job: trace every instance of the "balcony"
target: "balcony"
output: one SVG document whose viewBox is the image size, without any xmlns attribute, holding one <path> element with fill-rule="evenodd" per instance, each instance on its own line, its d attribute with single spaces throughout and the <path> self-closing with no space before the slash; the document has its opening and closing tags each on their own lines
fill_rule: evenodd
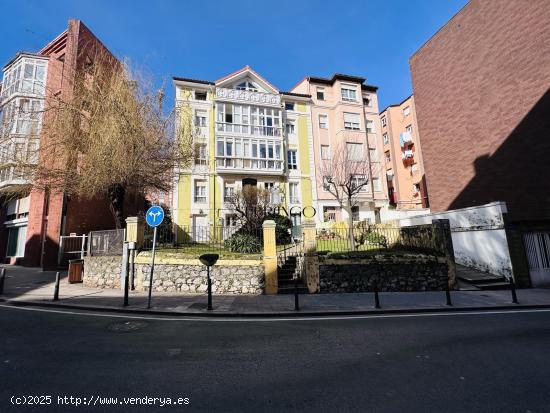
<svg viewBox="0 0 550 413">
<path fill-rule="evenodd" d="M 402 153 L 402 160 L 405 161 L 412 161 L 414 156 L 414 152 L 411 150 L 404 150 Z"/>
<path fill-rule="evenodd" d="M 216 88 L 216 99 L 220 101 L 224 101 L 241 103 L 245 103 L 257 105 L 263 105 L 267 106 L 280 107 L 281 103 L 281 99 L 280 95 L 268 93 L 244 90 L 240 90 L 224 88 Z"/>
<path fill-rule="evenodd" d="M 402 148 L 413 144 L 413 141 L 411 132 L 405 131 L 400 134 L 400 144 Z"/>
<path fill-rule="evenodd" d="M 222 132 L 234 134 L 251 135 L 255 136 L 278 137 L 283 137 L 282 128 L 274 126 L 263 126 L 255 125 L 239 124 L 220 122 L 216 122 L 216 128 L 217 132 Z"/>
<path fill-rule="evenodd" d="M 284 169 L 284 163 L 282 159 L 266 159 L 254 158 L 218 156 L 216 159 L 216 171 L 219 173 L 238 173 L 272 175 L 278 175 L 282 173 Z"/>
</svg>

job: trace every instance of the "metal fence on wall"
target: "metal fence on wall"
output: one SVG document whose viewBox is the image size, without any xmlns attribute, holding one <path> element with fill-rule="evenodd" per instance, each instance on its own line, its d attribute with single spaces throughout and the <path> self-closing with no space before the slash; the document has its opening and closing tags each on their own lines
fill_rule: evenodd
<svg viewBox="0 0 550 413">
<path fill-rule="evenodd" d="M 88 247 L 88 252 L 90 256 L 107 255 L 122 255 L 123 244 L 125 240 L 125 229 L 118 229 L 114 230 L 94 231 L 90 232 L 90 237 Z"/>
<path fill-rule="evenodd" d="M 435 233 L 437 229 L 431 226 L 411 227 L 406 228 L 385 226 L 367 226 L 353 228 L 350 234 L 350 229 L 345 227 L 317 229 L 317 252 L 339 252 L 358 251 L 381 250 L 397 249 L 414 250 L 423 250 L 427 252 L 436 253 L 441 252 L 437 241 L 437 237 Z"/>
<path fill-rule="evenodd" d="M 182 252 L 197 255 L 209 252 L 227 253 L 229 252 L 260 253 L 263 242 L 263 231 L 261 228 L 250 231 L 246 231 L 233 226 L 219 226 L 210 225 L 206 226 L 178 226 L 173 229 L 169 227 L 157 227 L 157 241 L 156 248 L 169 249 L 175 252 Z M 143 249 L 148 250 L 152 248 L 153 242 L 153 228 L 145 227 Z M 230 245 L 229 240 L 236 234 L 245 235 L 237 252 L 234 247 L 235 243 Z"/>
</svg>

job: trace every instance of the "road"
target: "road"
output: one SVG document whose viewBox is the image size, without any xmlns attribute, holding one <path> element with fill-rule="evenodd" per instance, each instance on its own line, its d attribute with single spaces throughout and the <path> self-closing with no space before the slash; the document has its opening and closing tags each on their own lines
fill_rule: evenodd
<svg viewBox="0 0 550 413">
<path fill-rule="evenodd" d="M 142 412 L 295 412 L 548 412 L 550 407 L 550 311 L 448 315 L 391 316 L 317 320 L 243 321 L 132 319 L 125 316 L 57 313 L 0 306 L 0 412 Z M 188 398 L 189 404 L 158 406 L 124 405 L 122 397 L 153 397 Z M 58 397 L 64 396 L 98 401 L 97 397 L 118 397 L 116 406 L 90 406 L 58 405 Z M 51 405 L 17 406 L 10 403 L 11 396 L 52 395 Z"/>
</svg>

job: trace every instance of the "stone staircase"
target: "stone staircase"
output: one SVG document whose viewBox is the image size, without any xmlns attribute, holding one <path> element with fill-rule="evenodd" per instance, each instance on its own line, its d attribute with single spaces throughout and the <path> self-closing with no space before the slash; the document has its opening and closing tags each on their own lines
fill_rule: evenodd
<svg viewBox="0 0 550 413">
<path fill-rule="evenodd" d="M 295 256 L 288 256 L 282 265 L 278 267 L 278 294 L 295 294 L 295 285 L 294 276 L 296 272 L 297 261 Z M 299 294 L 308 294 L 308 289 L 300 278 L 297 283 L 298 291 Z"/>
<path fill-rule="evenodd" d="M 457 277 L 459 285 L 459 289 L 464 290 L 494 290 L 509 289 L 510 285 L 506 278 L 502 276 L 489 273 L 461 265 L 457 265 Z"/>
</svg>

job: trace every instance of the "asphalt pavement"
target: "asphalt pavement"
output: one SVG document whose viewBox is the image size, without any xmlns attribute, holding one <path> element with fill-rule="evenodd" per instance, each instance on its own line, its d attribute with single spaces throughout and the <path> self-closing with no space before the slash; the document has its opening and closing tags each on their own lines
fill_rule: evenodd
<svg viewBox="0 0 550 413">
<path fill-rule="evenodd" d="M 32 307 L 16 308 L 0 304 L 0 412 L 7 412 L 282 412 L 548 412 L 550 404 L 550 310 L 528 310 L 369 316 L 290 319 L 210 319 L 188 320 L 180 318 L 66 311 Z M 50 403 L 28 405 L 29 400 L 39 403 Z M 51 396 L 43 399 L 28 396 Z"/>
</svg>

